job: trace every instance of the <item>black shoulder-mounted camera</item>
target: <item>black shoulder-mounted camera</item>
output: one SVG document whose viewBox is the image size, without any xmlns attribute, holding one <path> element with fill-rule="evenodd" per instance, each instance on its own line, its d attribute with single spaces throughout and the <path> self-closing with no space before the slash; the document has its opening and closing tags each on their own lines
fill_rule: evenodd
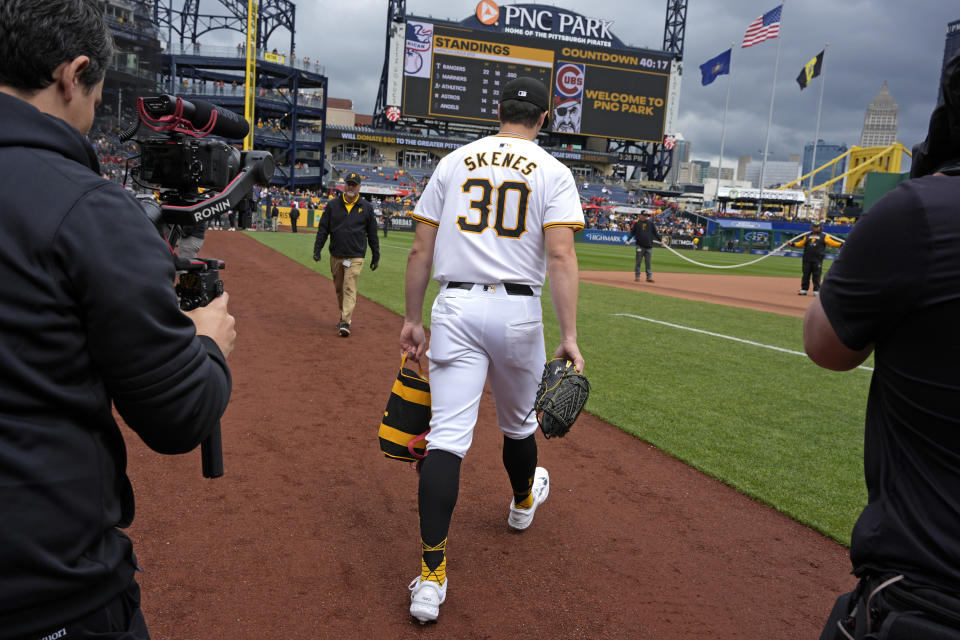
<svg viewBox="0 0 960 640">
<path fill-rule="evenodd" d="M 154 132 L 137 140 L 141 150 L 138 163 L 131 169 L 131 178 L 143 193 L 139 197 L 145 212 L 171 247 L 175 247 L 182 236 L 184 227 L 202 226 L 237 206 L 251 195 L 254 184 L 267 185 L 275 170 L 272 154 L 264 151 L 240 151 L 221 139 L 206 138 L 210 135 L 239 140 L 249 133 L 249 124 L 241 116 L 204 101 L 191 102 L 169 95 L 138 97 L 138 121 L 120 136 L 121 143 L 133 139 L 142 124 Z M 222 284 L 215 273 L 226 265 L 220 260 L 176 260 L 176 267 L 180 275 L 177 291 L 182 309 L 188 310 L 203 306 L 222 292 Z"/>
<path fill-rule="evenodd" d="M 173 250 L 183 235 L 183 228 L 201 226 L 232 209 L 250 197 L 255 184 L 266 185 L 273 176 L 275 167 L 272 155 L 264 151 L 240 151 L 223 140 L 206 137 L 211 135 L 231 139 L 243 139 L 249 132 L 249 123 L 240 116 L 203 101 L 191 102 L 169 95 L 138 98 L 138 121 L 120 136 L 121 143 L 133 139 L 142 124 L 154 132 L 136 140 L 140 146 L 139 162 L 132 167 L 130 176 L 141 192 L 137 197 L 146 214 Z M 186 260 L 174 257 L 178 280 L 175 288 L 181 309 L 192 310 L 206 305 L 224 292 L 218 272 L 225 267 L 224 261 L 216 259 L 198 259 Z M 218 425 L 201 447 L 203 476 L 211 478 L 223 476 L 221 432 Z"/>
</svg>

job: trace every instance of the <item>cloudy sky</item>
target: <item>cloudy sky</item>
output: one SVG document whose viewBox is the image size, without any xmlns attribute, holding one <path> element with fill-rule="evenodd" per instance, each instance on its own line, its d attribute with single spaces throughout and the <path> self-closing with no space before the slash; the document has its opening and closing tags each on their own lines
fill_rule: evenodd
<svg viewBox="0 0 960 640">
<path fill-rule="evenodd" d="M 769 146 L 771 160 L 787 160 L 788 155 L 802 152 L 803 144 L 814 139 L 820 85 L 825 81 L 820 137 L 829 142 L 858 143 L 866 108 L 885 82 L 899 107 L 898 140 L 908 147 L 923 139 L 936 96 L 948 23 L 960 19 L 960 4 L 955 0 L 790 0 L 784 5 L 773 118 Z M 689 0 L 684 51 L 684 71 L 679 108 L 679 132 L 691 142 L 692 158 L 717 163 L 727 83 L 732 81 L 724 148 L 724 166 L 734 166 L 739 155 L 762 156 L 778 42 L 777 38 L 746 49 L 740 48 L 746 27 L 753 19 L 776 6 L 777 0 Z M 386 4 L 385 0 L 300 0 L 297 4 L 297 55 L 320 60 L 325 65 L 331 96 L 352 99 L 358 113 L 372 113 L 384 59 Z M 611 31 L 628 45 L 654 49 L 662 47 L 666 4 L 663 0 L 559 0 L 552 5 L 613 22 Z M 459 21 L 475 13 L 476 0 L 407 0 L 408 14 Z M 710 86 L 701 86 L 699 65 L 734 44 L 731 76 L 721 76 Z M 828 44 L 822 76 L 801 92 L 795 79 L 803 65 Z M 278 30 L 269 44 L 283 50 L 289 49 L 289 34 Z"/>
</svg>

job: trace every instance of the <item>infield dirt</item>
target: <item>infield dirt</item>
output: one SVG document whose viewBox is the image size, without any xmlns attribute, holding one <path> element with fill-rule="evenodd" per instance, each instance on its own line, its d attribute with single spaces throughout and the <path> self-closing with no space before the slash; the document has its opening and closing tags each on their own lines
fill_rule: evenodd
<svg viewBox="0 0 960 640">
<path fill-rule="evenodd" d="M 847 549 L 592 416 L 582 415 L 570 437 L 539 443 L 541 464 L 551 470 L 551 493 L 531 528 L 519 534 L 506 527 L 510 488 L 500 460 L 500 437 L 489 391 L 483 398 L 474 444 L 463 465 L 461 489 L 448 544 L 449 593 L 437 625 L 422 627 L 409 618 L 407 585 L 420 569 L 415 472 L 402 463 L 382 457 L 376 432 L 399 361 L 399 316 L 365 299 L 358 300 L 351 338 L 339 338 L 332 282 L 240 233 L 209 232 L 202 254 L 227 260 L 223 276 L 240 337 L 229 362 L 234 376 L 233 399 L 222 421 L 226 476 L 215 480 L 201 478 L 199 453 L 167 458 L 150 451 L 125 428 L 138 509 L 131 535 L 140 564 L 144 612 L 154 638 L 169 640 L 377 638 L 542 639 L 816 638 L 837 594 L 852 588 Z M 657 274 L 656 284 L 633 284 L 622 285 L 679 296 L 688 280 L 688 296 L 717 295 L 717 283 L 699 284 L 697 277 Z M 782 306 L 800 296 L 787 287 Z"/>
</svg>

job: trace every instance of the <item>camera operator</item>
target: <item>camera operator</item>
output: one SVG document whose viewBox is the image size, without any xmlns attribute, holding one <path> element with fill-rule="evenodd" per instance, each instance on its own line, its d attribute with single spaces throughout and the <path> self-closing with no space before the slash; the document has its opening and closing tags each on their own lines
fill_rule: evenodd
<svg viewBox="0 0 960 640">
<path fill-rule="evenodd" d="M 126 449 L 110 405 L 149 447 L 165 455 L 191 451 L 212 432 L 227 405 L 232 384 L 226 359 L 234 347 L 235 325 L 224 295 L 188 314 L 181 312 L 172 285 L 175 275 L 171 251 L 130 193 L 100 177 L 96 156 L 86 137 L 101 97 L 104 75 L 115 49 L 97 0 L 3 0 L 0 9 L 0 212 L 0 409 L 0 639 L 56 637 L 145 639 L 149 637 L 139 605 L 139 588 L 134 578 L 137 565 L 130 540 L 118 527 L 129 527 L 134 515 L 133 489 L 126 473 Z"/>
<path fill-rule="evenodd" d="M 824 640 L 870 637 L 911 640 L 960 638 L 960 502 L 956 496 L 960 481 L 960 371 L 957 360 L 960 349 L 960 172 L 960 59 L 957 55 L 946 66 L 941 84 L 941 101 L 932 116 L 926 141 L 914 149 L 911 177 L 872 206 L 856 223 L 804 319 L 804 341 L 807 354 L 817 364 L 830 370 L 852 370 L 874 352 L 875 365 L 867 401 L 864 443 L 864 468 L 869 499 L 852 532 L 850 555 L 854 573 L 861 581 L 853 592 L 840 596 L 820 638 Z"/>
</svg>

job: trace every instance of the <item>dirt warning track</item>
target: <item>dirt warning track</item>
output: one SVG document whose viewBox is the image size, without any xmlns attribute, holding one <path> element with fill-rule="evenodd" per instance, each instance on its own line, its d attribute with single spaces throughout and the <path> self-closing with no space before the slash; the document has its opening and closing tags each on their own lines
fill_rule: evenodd
<svg viewBox="0 0 960 640">
<path fill-rule="evenodd" d="M 199 452 L 173 458 L 152 453 L 128 429 L 129 471 L 137 496 L 137 517 L 130 532 L 142 568 L 143 607 L 154 638 L 169 640 L 332 638 L 590 639 L 816 637 L 836 595 L 851 587 L 847 549 L 592 416 L 584 414 L 568 438 L 540 442 L 541 464 L 550 470 L 552 491 L 530 529 L 516 534 L 505 524 L 511 492 L 500 459 L 500 437 L 489 392 L 484 398 L 474 444 L 463 465 L 461 490 L 448 544 L 449 593 L 437 625 L 421 627 L 409 617 L 407 585 L 420 568 L 415 473 L 404 464 L 382 457 L 376 432 L 399 361 L 397 339 L 402 319 L 365 298 L 359 301 L 350 339 L 338 338 L 332 283 L 241 233 L 209 232 L 202 254 L 227 260 L 223 277 L 240 333 L 230 364 L 234 377 L 233 399 L 222 421 L 226 476 L 215 480 L 201 478 Z M 649 290 L 676 286 L 670 274 L 660 274 Z"/>
</svg>

